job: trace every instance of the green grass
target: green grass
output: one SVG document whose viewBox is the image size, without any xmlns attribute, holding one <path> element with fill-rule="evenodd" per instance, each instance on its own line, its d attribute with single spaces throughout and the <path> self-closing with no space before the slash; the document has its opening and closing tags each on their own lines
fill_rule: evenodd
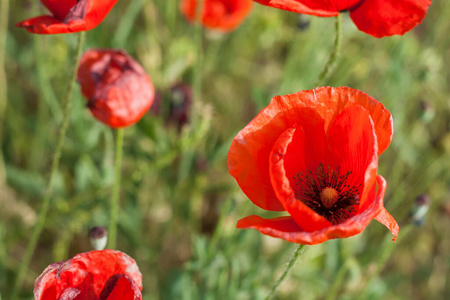
<svg viewBox="0 0 450 300">
<path fill-rule="evenodd" d="M 298 15 L 257 5 L 242 26 L 229 34 L 217 36 L 204 31 L 201 83 L 202 103 L 198 108 L 199 121 L 193 129 L 188 124 L 180 130 L 166 120 L 172 86 L 178 82 L 193 83 L 197 58 L 195 28 L 186 23 L 174 1 L 120 1 L 103 23 L 86 34 L 86 48 L 123 47 L 143 65 L 164 101 L 159 116 L 149 113 L 136 125 L 125 130 L 117 248 L 135 258 L 143 275 L 143 299 L 263 299 L 283 271 L 297 245 L 263 236 L 256 231 L 235 229 L 236 220 L 251 214 L 273 215 L 253 206 L 227 172 L 226 155 L 232 139 L 274 96 L 311 88 L 328 57 L 333 43 L 334 19 L 301 16 L 311 24 L 306 30 L 297 29 Z M 372 222 L 362 234 L 343 240 L 334 240 L 307 248 L 279 290 L 278 299 L 450 299 L 450 190 L 450 86 L 450 21 L 450 4 L 445 1 L 434 1 L 423 24 L 404 36 L 376 39 L 357 30 L 347 14 L 342 15 L 343 29 L 342 52 L 327 85 L 352 87 L 363 91 L 381 101 L 394 116 L 395 132 L 392 144 L 379 160 L 379 172 L 389 182 L 384 204 L 402 226 L 398 242 L 394 244 L 390 233 L 380 224 Z M 43 12 L 37 1 L 26 7 L 23 1 L 11 1 L 5 63 L 8 98 L 0 144 L 6 171 L 6 182 L 0 184 L 0 297 L 8 299 L 22 257 L 37 217 L 47 180 L 62 114 L 61 106 L 76 42 L 75 35 L 37 36 L 15 27 L 14 23 Z M 87 232 L 91 226 L 109 224 L 109 200 L 114 178 L 114 131 L 96 121 L 85 107 L 85 101 L 76 85 L 69 128 L 47 220 L 20 293 L 21 299 L 32 299 L 33 282 L 47 265 L 90 250 Z M 413 227 L 405 223 L 416 196 L 427 193 L 433 201 L 423 226 Z"/>
</svg>

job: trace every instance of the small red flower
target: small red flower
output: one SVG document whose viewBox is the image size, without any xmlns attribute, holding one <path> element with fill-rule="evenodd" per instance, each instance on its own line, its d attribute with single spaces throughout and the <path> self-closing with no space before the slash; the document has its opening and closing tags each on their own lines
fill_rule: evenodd
<svg viewBox="0 0 450 300">
<path fill-rule="evenodd" d="M 34 292 L 35 300 L 82 300 L 80 299 L 92 300 L 96 299 L 103 300 L 141 300 L 142 280 L 142 276 L 136 263 L 132 258 L 122 252 L 114 250 L 103 250 L 78 254 L 69 260 L 51 264 L 43 272 L 35 281 Z"/>
<path fill-rule="evenodd" d="M 382 104 L 364 93 L 347 87 L 336 88 L 322 87 L 285 96 L 277 96 L 234 138 L 229 151 L 227 164 L 231 175 L 235 178 L 241 188 L 254 204 L 266 210 L 277 211 L 286 211 L 291 215 L 267 220 L 257 216 L 250 216 L 238 221 L 237 228 L 254 228 L 264 234 L 302 244 L 319 244 L 329 239 L 349 237 L 360 233 L 373 218 L 387 226 L 396 238 L 399 229 L 397 223 L 384 208 L 383 201 L 386 183 L 383 177 L 377 176 L 378 156 L 389 146 L 393 133 L 393 122 L 390 114 Z"/>
<path fill-rule="evenodd" d="M 126 127 L 136 123 L 146 113 L 153 103 L 154 95 L 154 89 L 151 80 L 140 65 L 134 60 L 123 50 L 91 49 L 84 53 L 81 59 L 77 75 L 77 79 L 81 86 L 83 95 L 88 99 L 88 107 L 96 119 L 114 128 Z"/>
<path fill-rule="evenodd" d="M 431 0 L 319 0 L 315 1 L 307 0 L 253 0 L 264 5 L 304 14 L 326 17 L 336 16 L 343 11 L 349 11 L 352 19 L 358 29 L 377 38 L 394 35 L 402 35 L 409 31 L 422 22 L 427 12 L 428 8 L 431 4 Z"/>
<path fill-rule="evenodd" d="M 106 16 L 118 0 L 41 0 L 42 4 L 46 6 L 48 10 L 52 13 L 52 16 L 48 15 L 40 16 L 25 20 L 16 24 L 16 26 L 26 28 L 30 33 L 45 34 L 51 34 L 70 33 L 90 30 L 97 26 Z"/>
<path fill-rule="evenodd" d="M 214 29 L 226 32 L 230 31 L 238 27 L 249 13 L 252 7 L 252 0 L 203 0 L 203 7 L 201 10 L 201 23 L 206 27 L 210 29 Z M 180 9 L 190 23 L 195 21 L 197 5 L 197 0 L 182 0 L 180 4 Z"/>
</svg>

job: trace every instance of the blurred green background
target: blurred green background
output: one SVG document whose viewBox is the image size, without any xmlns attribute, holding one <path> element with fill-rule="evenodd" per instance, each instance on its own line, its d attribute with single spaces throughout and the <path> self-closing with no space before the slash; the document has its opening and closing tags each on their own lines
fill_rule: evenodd
<svg viewBox="0 0 450 300">
<path fill-rule="evenodd" d="M 202 105 L 198 109 L 199 120 L 192 135 L 189 122 L 182 123 L 172 111 L 184 109 L 182 93 L 174 91 L 173 86 L 182 83 L 191 85 L 198 60 L 198 46 L 194 27 L 187 24 L 178 9 L 178 1 L 157 1 L 120 0 L 102 24 L 87 33 L 85 48 L 124 48 L 142 64 L 152 79 L 158 94 L 159 112 L 150 112 L 136 125 L 125 130 L 125 137 L 118 248 L 135 258 L 143 275 L 143 299 L 263 299 L 283 270 L 297 245 L 261 235 L 255 230 L 235 230 L 236 221 L 248 215 L 277 216 L 253 206 L 227 172 L 226 155 L 232 139 L 274 96 L 311 88 L 328 57 L 333 43 L 334 19 L 303 16 L 258 5 L 238 29 L 226 35 L 204 30 L 201 61 Z M 402 227 L 396 244 L 387 229 L 374 220 L 362 234 L 343 240 L 333 240 L 307 248 L 279 290 L 277 299 L 450 299 L 450 157 L 450 2 L 435 0 L 424 22 L 406 35 L 377 39 L 358 31 L 347 14 L 343 14 L 343 40 L 341 56 L 327 85 L 360 89 L 383 103 L 394 116 L 395 132 L 392 144 L 380 158 L 379 172 L 389 182 L 384 204 Z M 2 299 L 7 299 L 40 207 L 62 114 L 60 105 L 72 65 L 76 37 L 72 35 L 38 36 L 13 26 L 17 22 L 46 12 L 39 1 L 11 1 L 5 63 L 8 100 L 5 114 L 0 119 L 2 130 L 0 143 L 3 160 L 0 173 L 7 176 L 0 183 L 0 291 Z M 71 121 L 49 213 L 21 293 L 21 299 L 32 299 L 33 282 L 47 265 L 91 250 L 86 232 L 94 225 L 108 225 L 108 203 L 113 180 L 114 130 L 96 121 L 85 107 L 85 101 L 76 85 Z M 422 226 L 410 225 L 409 214 L 419 194 L 427 194 L 432 201 Z"/>
</svg>

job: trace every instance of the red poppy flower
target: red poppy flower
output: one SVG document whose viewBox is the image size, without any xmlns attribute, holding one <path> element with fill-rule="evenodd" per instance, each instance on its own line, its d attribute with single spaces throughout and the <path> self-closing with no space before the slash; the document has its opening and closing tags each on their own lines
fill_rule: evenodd
<svg viewBox="0 0 450 300">
<path fill-rule="evenodd" d="M 97 26 L 106 16 L 118 0 L 41 0 L 42 4 L 46 6 L 48 10 L 52 13 L 52 16 L 46 15 L 40 16 L 25 20 L 16 24 L 16 26 L 26 28 L 30 33 L 45 34 L 49 34 L 70 33 L 90 30 Z"/>
<path fill-rule="evenodd" d="M 114 250 L 102 250 L 78 254 L 69 260 L 51 264 L 43 272 L 35 281 L 34 292 L 35 300 L 79 300 L 83 299 L 90 300 L 98 299 L 103 300 L 141 300 L 142 280 L 142 276 L 136 263 L 132 258 L 122 252 Z"/>
<path fill-rule="evenodd" d="M 375 37 L 381 37 L 395 35 L 402 35 L 421 23 L 427 12 L 428 8 L 431 4 L 431 0 L 318 0 L 314 1 L 308 0 L 253 0 L 264 5 L 304 14 L 326 17 L 336 16 L 343 11 L 349 11 L 352 19 L 358 29 Z"/>
<path fill-rule="evenodd" d="M 226 32 L 230 31 L 238 27 L 249 13 L 252 6 L 252 0 L 203 0 L 203 7 L 201 10 L 201 23 L 206 27 L 210 29 L 214 29 Z M 182 0 L 180 4 L 180 9 L 189 22 L 194 22 L 195 20 L 197 4 L 197 0 Z"/>
<path fill-rule="evenodd" d="M 154 89 L 151 80 L 140 65 L 134 60 L 123 50 L 95 49 L 90 49 L 84 53 L 81 59 L 77 75 L 77 79 L 81 86 L 83 95 L 88 99 L 88 107 L 96 119 L 114 128 L 126 127 L 136 123 L 146 113 L 153 103 L 154 95 Z"/>
<path fill-rule="evenodd" d="M 345 87 L 338 88 L 323 87 L 312 90 L 299 92 L 291 95 L 274 97 L 269 105 L 258 114 L 233 140 L 228 156 L 228 165 L 229 171 L 252 202 L 263 209 L 275 211 L 286 211 L 291 215 L 273 219 L 266 219 L 256 216 L 250 216 L 238 221 L 237 228 L 254 228 L 264 234 L 302 244 L 319 244 L 329 239 L 349 237 L 360 233 L 373 218 L 387 226 L 396 237 L 399 229 L 396 222 L 383 206 L 383 198 L 386 186 L 386 182 L 383 177 L 377 176 L 378 156 L 389 146 L 393 132 L 393 125 L 391 115 L 381 103 L 362 92 Z"/>
</svg>

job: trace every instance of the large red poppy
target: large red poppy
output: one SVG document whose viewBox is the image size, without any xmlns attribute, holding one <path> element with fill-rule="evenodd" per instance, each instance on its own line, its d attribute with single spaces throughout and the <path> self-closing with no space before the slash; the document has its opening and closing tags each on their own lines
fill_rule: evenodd
<svg viewBox="0 0 450 300">
<path fill-rule="evenodd" d="M 44 15 L 25 20 L 16 24 L 16 26 L 26 28 L 30 33 L 45 34 L 49 34 L 70 33 L 90 30 L 97 26 L 106 16 L 118 0 L 41 0 L 42 4 L 45 5 L 52 15 Z"/>
<path fill-rule="evenodd" d="M 352 19 L 358 29 L 375 37 L 381 37 L 395 35 L 402 35 L 421 23 L 427 12 L 428 8 L 431 4 L 431 0 L 314 0 L 253 0 L 264 5 L 278 8 L 299 13 L 325 17 L 337 16 L 341 11 L 349 11 Z"/>
<path fill-rule="evenodd" d="M 206 27 L 210 29 L 214 29 L 226 32 L 234 29 L 239 26 L 251 10 L 252 4 L 252 0 L 203 0 L 203 8 L 201 8 L 201 23 Z M 197 0 L 182 0 L 180 4 L 180 9 L 190 23 L 195 21 L 197 5 Z"/>
<path fill-rule="evenodd" d="M 150 79 L 142 67 L 123 50 L 97 49 L 90 49 L 84 53 L 81 59 L 77 75 L 77 79 L 81 86 L 83 95 L 88 99 L 88 107 L 94 116 L 100 121 L 114 128 L 126 127 L 136 123 L 146 113 L 153 103 L 154 97 L 154 88 Z"/>
<path fill-rule="evenodd" d="M 97 299 L 102 300 L 141 300 L 142 280 L 142 276 L 136 263 L 132 258 L 122 252 L 114 250 L 102 250 L 78 254 L 69 260 L 51 264 L 43 272 L 35 281 L 34 292 L 35 300 L 93 300 Z"/>
<path fill-rule="evenodd" d="M 321 87 L 313 90 L 303 91 L 291 95 L 274 97 L 269 105 L 264 109 L 234 138 L 229 151 L 227 164 L 231 175 L 235 178 L 241 188 L 254 204 L 266 210 L 285 211 L 291 215 L 268 220 L 257 216 L 250 216 L 238 221 L 237 228 L 254 228 L 267 235 L 302 244 L 318 244 L 330 239 L 348 237 L 360 233 L 373 218 L 387 226 L 396 237 L 399 229 L 396 222 L 383 206 L 383 198 L 387 182 L 377 174 L 378 156 L 389 146 L 393 133 L 393 123 L 390 113 L 381 103 L 360 91 L 344 87 L 339 88 Z"/>
</svg>

